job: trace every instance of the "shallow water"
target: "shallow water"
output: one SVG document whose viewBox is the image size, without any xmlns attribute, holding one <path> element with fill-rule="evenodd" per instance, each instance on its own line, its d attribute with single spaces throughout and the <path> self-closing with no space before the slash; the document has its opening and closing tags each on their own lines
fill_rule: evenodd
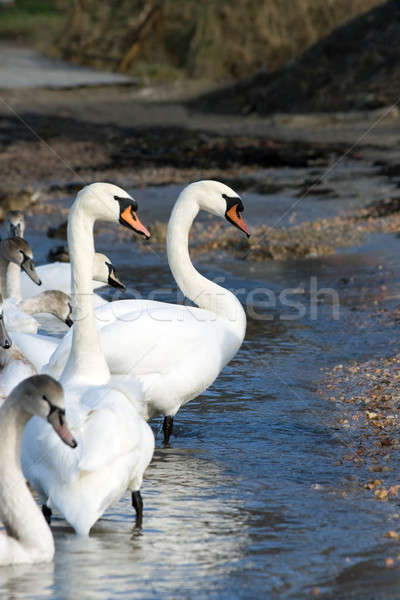
<svg viewBox="0 0 400 600">
<path fill-rule="evenodd" d="M 0 569 L 0 598 L 64 599 L 153 598 L 239 599 L 258 598 L 307 598 L 316 586 L 321 596 L 365 598 L 366 589 L 385 590 L 370 597 L 396 598 L 396 570 L 385 569 L 383 559 L 393 548 L 393 543 L 382 537 L 397 517 L 394 504 L 377 502 L 359 488 L 356 466 L 334 466 L 344 453 L 349 439 L 335 425 L 339 407 L 316 394 L 322 368 L 347 360 L 390 352 L 388 333 L 368 313 L 378 297 L 382 280 L 388 285 L 387 296 L 398 296 L 399 251 L 400 241 L 394 237 L 375 236 L 362 248 L 341 252 L 326 259 L 250 264 L 224 256 L 202 261 L 198 268 L 208 277 L 224 277 L 223 285 L 238 291 L 250 314 L 247 336 L 240 352 L 208 391 L 178 412 L 170 449 L 161 449 L 160 420 L 154 423 L 157 449 L 142 490 L 145 507 L 143 532 L 132 537 L 133 513 L 128 494 L 99 521 L 88 540 L 76 537 L 60 517 L 52 522 L 57 547 L 54 565 Z M 173 284 L 164 256 L 157 253 L 142 254 L 134 247 L 123 244 L 110 250 L 108 233 L 98 239 L 98 250 L 108 251 L 126 281 L 145 295 L 156 286 L 167 288 Z M 275 308 L 265 307 L 259 296 L 249 297 L 249 291 L 266 286 L 278 295 L 285 288 L 304 288 L 306 293 L 295 296 L 304 304 L 305 314 L 299 319 L 281 319 L 294 314 L 278 301 Z M 318 288 L 333 287 L 340 297 L 340 318 L 335 321 L 329 301 L 317 305 L 317 319 L 312 319 L 309 290 L 311 276 L 317 277 Z M 40 262 L 46 255 L 49 240 L 39 244 L 38 234 L 29 235 Z M 260 216 L 259 199 L 249 197 L 250 214 Z M 158 189 L 156 197 L 173 199 L 176 188 Z M 145 200 L 154 190 L 136 193 L 148 211 L 154 207 Z M 163 291 L 163 299 L 175 301 L 175 291 Z M 368 329 L 357 329 L 356 324 L 368 319 Z M 346 286 L 339 282 L 355 275 L 356 279 Z"/>
</svg>

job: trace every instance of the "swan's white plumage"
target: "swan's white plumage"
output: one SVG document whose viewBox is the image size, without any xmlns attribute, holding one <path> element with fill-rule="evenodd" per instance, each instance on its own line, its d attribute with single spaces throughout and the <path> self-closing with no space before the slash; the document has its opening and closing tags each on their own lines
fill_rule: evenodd
<svg viewBox="0 0 400 600">
<path fill-rule="evenodd" d="M 35 296 L 46 290 L 60 290 L 67 294 L 71 294 L 71 267 L 70 263 L 55 262 L 35 267 L 42 283 L 40 287 L 34 284 L 30 278 L 25 273 L 21 273 L 21 293 L 23 299 Z M 93 289 L 96 289 L 105 285 L 103 282 L 93 280 Z"/>
<path fill-rule="evenodd" d="M 41 501 L 54 510 L 58 510 L 74 528 L 78 534 L 85 535 L 108 507 L 120 498 L 128 488 L 132 491 L 140 489 L 144 471 L 151 459 L 154 447 L 154 439 L 152 433 L 124 392 L 104 386 L 91 389 L 68 389 L 67 419 L 72 433 L 79 446 L 74 451 L 62 444 L 51 428 L 36 417 L 28 423 L 23 441 L 36 438 L 40 441 L 27 452 L 23 445 L 22 460 L 24 474 L 39 494 Z M 41 440 L 45 444 L 46 452 L 43 456 Z"/>
<path fill-rule="evenodd" d="M 7 365 L 3 367 L 0 377 L 0 406 L 14 388 L 17 385 L 25 379 L 37 373 L 37 371 L 32 364 L 25 360 L 23 356 L 18 357 L 13 352 L 13 358 Z"/>
<path fill-rule="evenodd" d="M 10 336 L 5 325 L 6 320 L 3 311 L 5 303 L 0 295 L 0 330 L 1 335 L 0 358 L 0 407 L 5 400 L 19 383 L 30 376 L 37 374 L 38 370 L 24 355 L 15 343 L 14 335 Z M 25 336 L 30 334 L 21 334 Z"/>
<path fill-rule="evenodd" d="M 146 415 L 153 416 L 168 410 L 168 414 L 175 414 L 180 406 L 195 397 L 210 385 L 240 345 L 242 340 L 228 322 L 217 321 L 215 314 L 198 308 L 151 301 L 134 301 L 135 311 L 131 310 L 130 302 L 118 301 L 96 310 L 97 324 L 100 330 L 102 349 L 112 375 L 134 374 L 143 385 L 145 400 L 149 399 L 153 406 L 146 408 Z M 59 376 L 65 365 L 69 352 L 72 333 L 68 332 L 57 348 L 45 370 L 54 376 Z M 127 327 L 132 327 L 132 336 L 127 333 Z"/>
<path fill-rule="evenodd" d="M 119 222 L 119 203 L 113 198 L 128 196 L 123 190 L 109 184 L 94 184 L 80 191 L 70 213 L 68 231 L 72 268 L 72 292 L 74 328 L 70 355 L 62 376 L 66 398 L 66 414 L 78 443 L 77 454 L 72 454 L 62 446 L 45 423 L 35 420 L 31 421 L 25 431 L 22 444 L 22 462 L 25 476 L 50 508 L 59 510 L 79 534 L 86 535 L 101 514 L 127 490 L 138 491 L 142 482 L 143 473 L 150 461 L 154 450 L 154 435 L 141 415 L 142 391 L 135 378 L 131 377 L 110 382 L 110 375 L 102 354 L 94 319 L 93 301 L 91 295 L 91 276 L 94 255 L 93 226 L 96 218 Z"/>
<path fill-rule="evenodd" d="M 55 337 L 38 334 L 32 334 L 19 331 L 12 331 L 12 339 L 26 358 L 28 360 L 34 365 L 39 373 L 47 363 L 56 350 L 60 342 L 60 339 Z"/>
<path fill-rule="evenodd" d="M 180 289 L 199 307 L 190 307 L 148 300 L 120 300 L 96 309 L 96 322 L 105 359 L 112 375 L 134 374 L 143 385 L 146 418 L 161 414 L 174 416 L 181 406 L 201 393 L 211 385 L 223 368 L 237 352 L 243 340 L 246 328 L 246 316 L 240 303 L 230 291 L 208 280 L 195 270 L 190 260 L 188 249 L 188 234 L 193 221 L 201 208 L 224 218 L 227 207 L 225 196 L 240 201 L 234 191 L 219 182 L 205 181 L 192 184 L 181 193 L 172 212 L 168 227 L 167 244 L 169 264 Z M 71 332 L 62 341 L 44 371 L 57 377 L 62 371 L 69 354 L 71 342 Z"/>
<path fill-rule="evenodd" d="M 8 298 L 4 300 L 3 306 L 6 329 L 10 331 L 21 331 L 27 333 L 36 333 L 39 326 L 38 321 L 32 316 L 20 310 L 18 306 L 18 302 L 13 298 Z"/>
</svg>

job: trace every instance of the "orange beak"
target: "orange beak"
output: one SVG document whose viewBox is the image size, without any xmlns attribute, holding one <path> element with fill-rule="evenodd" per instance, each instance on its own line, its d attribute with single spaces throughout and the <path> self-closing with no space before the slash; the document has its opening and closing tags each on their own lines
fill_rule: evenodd
<svg viewBox="0 0 400 600">
<path fill-rule="evenodd" d="M 143 235 L 148 239 L 149 239 L 151 235 L 147 228 L 143 225 L 130 205 L 120 214 L 120 222 L 134 230 L 136 232 Z"/>
<path fill-rule="evenodd" d="M 241 214 L 238 210 L 238 204 L 236 204 L 227 211 L 225 215 L 228 221 L 229 221 L 234 225 L 244 232 L 249 238 L 250 234 L 250 231 L 243 218 Z"/>
</svg>

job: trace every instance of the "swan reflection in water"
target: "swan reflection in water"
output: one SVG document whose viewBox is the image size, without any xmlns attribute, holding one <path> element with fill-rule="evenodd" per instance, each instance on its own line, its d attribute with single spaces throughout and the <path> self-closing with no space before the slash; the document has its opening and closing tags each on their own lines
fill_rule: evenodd
<svg viewBox="0 0 400 600">
<path fill-rule="evenodd" d="M 215 589 L 225 580 L 220 576 L 237 569 L 248 544 L 245 504 L 234 491 L 236 483 L 218 464 L 203 459 L 201 453 L 190 450 L 169 449 L 156 451 L 153 461 L 147 471 L 143 491 L 145 501 L 144 528 L 141 534 L 133 535 L 134 512 L 128 494 L 115 506 L 108 510 L 94 527 L 89 538 L 76 536 L 63 520 L 55 518 L 52 527 L 56 545 L 55 564 L 0 570 L 0 598 L 47 600 L 51 598 L 97 600 L 117 596 L 121 598 L 154 597 L 168 593 L 169 597 L 182 597 L 186 591 L 202 588 Z"/>
<path fill-rule="evenodd" d="M 40 599 L 49 599 L 53 597 L 54 591 L 53 587 L 54 583 L 54 563 L 42 563 L 38 564 L 24 564 L 0 568 L 0 597 L 5 600 L 15 600 L 31 598 Z"/>
</svg>

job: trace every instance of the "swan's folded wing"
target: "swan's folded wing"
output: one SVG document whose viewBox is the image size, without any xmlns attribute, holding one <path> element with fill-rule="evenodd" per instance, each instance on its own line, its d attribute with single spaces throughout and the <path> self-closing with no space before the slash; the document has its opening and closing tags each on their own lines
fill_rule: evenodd
<svg viewBox="0 0 400 600">
<path fill-rule="evenodd" d="M 78 444 L 77 449 L 72 449 L 63 443 L 48 423 L 36 417 L 32 418 L 25 429 L 22 444 L 22 463 L 25 476 L 34 488 L 48 496 L 53 483 L 68 484 L 80 477 L 83 471 L 96 471 L 111 464 L 120 457 L 134 452 L 140 443 L 141 431 L 143 419 L 139 414 L 138 408 L 119 391 L 103 387 L 86 393 L 79 404 L 74 405 L 73 398 L 68 398 L 67 419 L 70 429 Z"/>
<path fill-rule="evenodd" d="M 218 338 L 226 334 L 226 328 L 215 322 L 215 315 L 197 308 L 174 305 L 163 305 L 159 303 L 157 307 L 139 315 L 135 312 L 125 315 L 124 320 L 118 321 L 102 328 L 101 333 L 101 339 L 102 349 L 112 374 L 126 374 L 131 373 L 139 376 L 151 374 L 161 374 L 172 371 L 190 355 L 194 356 L 205 347 L 211 353 L 214 347 L 219 347 Z"/>
<path fill-rule="evenodd" d="M 36 333 L 38 329 L 38 322 L 34 317 L 20 310 L 13 299 L 10 298 L 4 301 L 4 316 L 6 329 L 9 331 L 23 331 L 27 333 Z"/>
<path fill-rule="evenodd" d="M 188 335 L 189 339 L 197 338 L 202 333 L 206 335 L 202 322 L 216 319 L 214 315 L 198 308 L 159 302 L 150 300 L 126 300 L 108 303 L 96 310 L 96 324 L 101 333 L 101 343 L 112 373 L 128 373 L 132 371 L 123 366 L 124 360 L 117 360 L 109 362 L 114 353 L 121 354 L 120 342 L 124 341 L 124 347 L 128 344 L 128 350 L 124 354 L 134 351 L 140 361 L 143 356 L 157 348 L 157 343 L 163 336 L 173 341 L 174 329 L 174 324 L 178 323 L 180 339 L 183 343 Z M 72 340 L 72 329 L 62 339 L 42 371 L 56 378 L 60 377 L 67 361 L 70 352 Z M 175 361 L 175 353 L 169 353 L 161 360 L 164 365 L 166 360 Z"/>
<path fill-rule="evenodd" d="M 60 342 L 59 338 L 57 338 L 35 334 L 20 332 L 13 332 L 12 340 L 21 351 L 24 356 L 34 365 L 39 373 L 43 367 L 48 361 Z"/>
<path fill-rule="evenodd" d="M 44 497 L 48 497 L 54 479 L 65 484 L 79 475 L 78 462 L 78 455 L 75 450 L 64 444 L 48 423 L 38 417 L 33 417 L 28 423 L 25 429 L 22 440 L 22 452 L 21 459 L 24 475 L 31 485 Z"/>
<path fill-rule="evenodd" d="M 41 370 L 42 373 L 48 374 L 52 376 L 57 379 L 59 379 L 62 373 L 67 361 L 68 357 L 70 353 L 72 341 L 72 328 L 64 336 L 50 357 L 47 364 L 44 364 Z"/>
<path fill-rule="evenodd" d="M 144 375 L 157 373 L 161 374 L 171 370 L 189 354 L 197 352 L 199 348 L 207 347 L 211 353 L 212 348 L 223 348 L 228 329 L 222 319 L 218 319 L 214 313 L 194 307 L 143 300 L 131 301 L 110 303 L 96 311 L 97 326 L 100 330 L 102 350 L 106 358 L 111 373 Z M 57 378 L 61 375 L 70 351 L 72 336 L 69 331 L 59 345 L 43 371 Z M 134 305 L 136 310 L 127 310 Z"/>
<path fill-rule="evenodd" d="M 133 403 L 133 398 L 128 399 L 126 394 L 117 389 L 111 389 L 106 386 L 85 392 L 79 404 L 80 415 L 76 414 L 70 417 L 67 409 L 67 419 L 71 423 L 71 431 L 76 433 L 78 461 L 78 467 L 80 471 L 95 471 L 103 468 L 111 464 L 120 457 L 127 455 L 134 451 L 140 442 L 141 428 L 143 419 L 140 415 L 141 403 Z M 80 418 L 80 423 L 75 421 Z"/>
<path fill-rule="evenodd" d="M 124 406 L 116 407 L 104 408 L 100 411 L 94 412 L 87 421 L 84 428 L 84 434 L 81 440 L 81 447 L 79 463 L 79 469 L 86 471 L 95 471 L 105 467 L 121 456 L 129 453 L 135 445 L 135 435 L 137 427 L 137 423 L 133 417 L 132 412 L 137 417 L 131 407 L 126 405 L 126 401 L 123 401 Z"/>
<path fill-rule="evenodd" d="M 16 359 L 5 366 L 1 373 L 0 382 L 0 406 L 15 387 L 26 378 L 36 374 L 35 368 L 30 364 L 23 360 Z"/>
</svg>

